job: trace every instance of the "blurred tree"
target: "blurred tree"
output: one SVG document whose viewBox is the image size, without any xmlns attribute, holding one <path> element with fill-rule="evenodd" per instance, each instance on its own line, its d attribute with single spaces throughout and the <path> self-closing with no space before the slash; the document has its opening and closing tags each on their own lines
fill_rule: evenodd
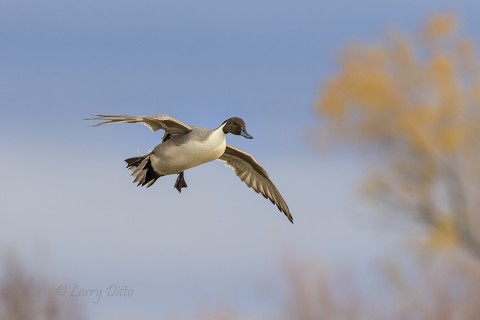
<svg viewBox="0 0 480 320">
<path fill-rule="evenodd" d="M 480 64 L 476 57 L 473 41 L 460 37 L 457 31 L 457 18 L 452 15 L 438 15 L 429 20 L 421 32 L 412 38 L 399 34 L 392 34 L 380 45 L 352 45 L 342 53 L 338 73 L 323 86 L 317 106 L 318 111 L 324 120 L 328 138 L 367 148 L 376 165 L 366 184 L 369 195 L 398 211 L 409 215 L 427 230 L 429 245 L 434 248 L 463 247 L 480 262 L 480 149 L 478 139 L 480 135 Z"/>
<path fill-rule="evenodd" d="M 390 320 L 449 320 L 453 319 L 474 320 L 479 319 L 480 306 L 478 302 L 480 291 L 480 271 L 474 259 L 464 259 L 466 256 L 455 257 L 455 262 L 451 261 L 451 254 L 439 254 L 435 263 L 429 264 L 417 259 L 410 260 L 410 268 L 399 265 L 397 261 L 384 261 L 378 265 L 373 265 L 371 270 L 375 275 L 375 285 L 363 286 L 358 281 L 366 276 L 359 269 L 355 272 L 335 269 L 325 270 L 324 265 L 307 260 L 297 259 L 293 265 L 289 265 L 286 274 L 286 279 L 289 290 L 286 299 L 284 316 L 277 318 L 284 319 L 313 320 L 321 319 Z"/>
<path fill-rule="evenodd" d="M 56 295 L 56 288 L 50 284 L 40 275 L 38 275 L 34 272 L 28 272 L 16 257 L 9 254 L 2 264 L 2 277 L 0 280 L 0 320 L 63 320 L 67 319 L 78 320 L 85 320 L 84 311 L 73 299 L 63 299 Z"/>
</svg>

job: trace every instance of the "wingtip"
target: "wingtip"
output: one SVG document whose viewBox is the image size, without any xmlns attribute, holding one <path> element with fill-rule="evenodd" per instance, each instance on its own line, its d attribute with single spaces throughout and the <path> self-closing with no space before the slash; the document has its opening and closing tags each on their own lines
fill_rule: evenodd
<svg viewBox="0 0 480 320">
<path fill-rule="evenodd" d="M 294 222 L 293 218 L 290 214 L 286 215 L 288 214 L 285 214 L 288 220 L 293 224 L 294 224 Z"/>
<path fill-rule="evenodd" d="M 100 116 L 98 115 L 92 115 L 88 118 L 84 118 L 83 120 L 86 121 L 96 121 L 101 120 Z M 97 124 L 90 125 L 89 127 L 95 127 L 101 125 L 101 123 L 97 123 Z"/>
<path fill-rule="evenodd" d="M 87 118 L 82 119 L 85 120 L 99 120 L 97 119 L 101 116 L 99 115 L 91 115 Z"/>
</svg>

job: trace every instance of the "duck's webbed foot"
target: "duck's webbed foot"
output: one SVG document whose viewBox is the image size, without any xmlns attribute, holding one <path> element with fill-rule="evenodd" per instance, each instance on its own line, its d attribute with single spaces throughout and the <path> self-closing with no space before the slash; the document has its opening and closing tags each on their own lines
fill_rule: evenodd
<svg viewBox="0 0 480 320">
<path fill-rule="evenodd" d="M 186 182 L 184 178 L 184 171 L 183 171 L 179 173 L 176 181 L 174 186 L 181 194 L 181 189 L 184 188 L 188 187 L 187 186 Z"/>
</svg>

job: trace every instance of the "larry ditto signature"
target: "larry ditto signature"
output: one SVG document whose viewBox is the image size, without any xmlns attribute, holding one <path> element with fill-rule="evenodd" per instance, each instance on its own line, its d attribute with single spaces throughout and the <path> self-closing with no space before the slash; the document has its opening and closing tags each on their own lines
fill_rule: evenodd
<svg viewBox="0 0 480 320">
<path fill-rule="evenodd" d="M 59 296 L 72 297 L 76 298 L 81 297 L 91 298 L 91 303 L 97 304 L 101 301 L 102 297 L 132 297 L 134 293 L 133 289 L 129 288 L 128 285 L 117 285 L 113 284 L 107 287 L 103 288 L 84 288 L 77 284 L 74 285 L 69 288 L 69 286 L 65 284 L 60 284 L 57 288 L 56 294 Z"/>
</svg>

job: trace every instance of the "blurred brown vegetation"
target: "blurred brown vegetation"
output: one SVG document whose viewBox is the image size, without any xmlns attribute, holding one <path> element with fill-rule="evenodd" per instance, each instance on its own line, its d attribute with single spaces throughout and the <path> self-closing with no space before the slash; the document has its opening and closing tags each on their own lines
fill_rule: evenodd
<svg viewBox="0 0 480 320">
<path fill-rule="evenodd" d="M 19 259 L 12 255 L 7 255 L 2 261 L 0 270 L 2 271 L 0 282 L 0 320 L 81 320 L 85 319 L 82 308 L 73 299 L 63 299 L 56 295 L 56 287 L 50 283 L 44 276 L 35 271 L 34 266 L 27 268 Z"/>
<path fill-rule="evenodd" d="M 325 264 L 316 262 L 311 259 L 291 259 L 284 272 L 287 292 L 280 303 L 277 315 L 247 315 L 241 316 L 234 310 L 199 314 L 196 319 L 209 320 L 231 320 L 235 319 L 270 320 L 428 320 L 478 320 L 480 313 L 480 270 L 475 260 L 466 255 L 440 254 L 426 262 L 419 259 L 411 259 L 404 265 L 394 260 L 380 260 L 377 265 L 372 266 L 372 273 L 366 275 L 347 267 L 342 270 L 328 269 Z M 369 284 L 361 283 L 367 277 Z"/>
<path fill-rule="evenodd" d="M 359 280 L 366 277 L 359 272 L 326 270 L 320 266 L 311 263 L 289 267 L 287 281 L 290 289 L 286 301 L 286 308 L 282 311 L 283 319 L 315 320 L 320 319 L 411 320 L 474 320 L 479 318 L 480 310 L 480 270 L 475 260 L 462 256 L 441 255 L 428 262 L 413 259 L 406 265 L 402 265 L 395 261 L 383 260 L 371 269 L 377 276 L 368 275 L 370 285 L 361 284 Z"/>
<path fill-rule="evenodd" d="M 381 45 L 352 45 L 341 54 L 339 73 L 327 81 L 323 87 L 317 106 L 317 111 L 327 125 L 327 137 L 335 142 L 347 143 L 364 149 L 363 154 L 368 155 L 376 167 L 369 176 L 366 189 L 371 197 L 385 205 L 389 212 L 395 211 L 407 216 L 428 235 L 427 243 L 431 249 L 465 249 L 480 262 L 480 150 L 478 140 L 480 133 L 480 64 L 475 53 L 475 47 L 472 41 L 459 35 L 457 18 L 452 15 L 440 15 L 432 17 L 417 35 L 412 38 L 396 33 L 391 34 Z"/>
</svg>

